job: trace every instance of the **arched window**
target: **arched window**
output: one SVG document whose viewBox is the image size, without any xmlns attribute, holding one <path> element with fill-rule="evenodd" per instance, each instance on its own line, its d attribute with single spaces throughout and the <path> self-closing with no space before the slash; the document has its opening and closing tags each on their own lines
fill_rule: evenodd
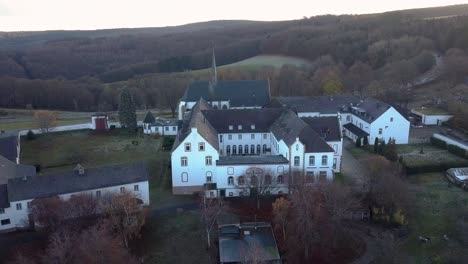
<svg viewBox="0 0 468 264">
<path fill-rule="evenodd" d="M 207 173 L 206 171 L 206 181 L 207 183 L 211 183 L 212 181 L 212 172 L 208 171 Z"/>
<path fill-rule="evenodd" d="M 222 107 L 222 109 L 225 109 L 223 110 L 228 109 L 227 105 L 225 103 Z"/>
<path fill-rule="evenodd" d="M 326 166 L 328 162 L 328 157 L 325 155 L 323 155 L 322 158 L 322 166 Z"/>
<path fill-rule="evenodd" d="M 231 154 L 231 150 L 230 145 L 227 145 L 226 148 L 226 154 L 229 155 Z"/>
<path fill-rule="evenodd" d="M 245 184 L 245 180 L 244 176 L 239 176 L 238 179 L 238 184 L 240 185 L 244 185 Z"/>
<path fill-rule="evenodd" d="M 259 143 L 257 146 L 257 154 L 258 154 L 262 153 L 260 152 L 261 150 L 261 146 Z"/>
<path fill-rule="evenodd" d="M 184 171 L 181 175 L 181 181 L 184 182 L 188 182 L 188 174 L 185 172 Z"/>
<path fill-rule="evenodd" d="M 237 154 L 237 149 L 236 145 L 233 145 L 232 148 L 232 154 L 235 155 Z"/>
<path fill-rule="evenodd" d="M 249 154 L 249 147 L 250 146 L 246 145 L 245 144 L 244 149 L 245 154 Z"/>
<path fill-rule="evenodd" d="M 264 182 L 265 185 L 270 185 L 272 183 L 271 176 L 269 175 L 265 175 Z"/>
<path fill-rule="evenodd" d="M 267 145 L 265 144 L 263 144 L 263 154 L 266 154 Z"/>
<path fill-rule="evenodd" d="M 243 153 L 243 149 L 242 145 L 239 145 L 239 154 L 241 155 Z"/>
<path fill-rule="evenodd" d="M 228 178 L 228 185 L 234 185 L 234 177 L 230 176 Z"/>
<path fill-rule="evenodd" d="M 283 176 L 282 175 L 278 175 L 277 178 L 277 182 L 278 184 L 282 184 L 283 182 Z"/>
<path fill-rule="evenodd" d="M 255 154 L 255 144 L 254 146 L 252 143 L 251 148 L 250 154 Z"/>
<path fill-rule="evenodd" d="M 219 106 L 215 105 L 214 104 L 213 109 L 217 110 L 219 108 L 217 107 Z"/>
</svg>

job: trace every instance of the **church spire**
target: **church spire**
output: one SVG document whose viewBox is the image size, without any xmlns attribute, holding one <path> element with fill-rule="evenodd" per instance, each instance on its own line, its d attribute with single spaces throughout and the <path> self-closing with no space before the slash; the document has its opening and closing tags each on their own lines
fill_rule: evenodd
<svg viewBox="0 0 468 264">
<path fill-rule="evenodd" d="M 212 77 L 211 75 L 212 80 L 211 81 L 212 85 L 216 85 L 217 83 L 217 71 L 216 66 L 215 51 L 213 46 L 212 61 L 212 71 L 211 73 Z"/>
</svg>

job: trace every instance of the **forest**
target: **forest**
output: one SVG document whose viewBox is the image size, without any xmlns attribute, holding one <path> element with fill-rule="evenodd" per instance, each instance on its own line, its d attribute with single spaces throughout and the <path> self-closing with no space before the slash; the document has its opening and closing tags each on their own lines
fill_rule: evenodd
<svg viewBox="0 0 468 264">
<path fill-rule="evenodd" d="M 130 88 L 139 108 L 173 108 L 191 80 L 209 77 L 204 73 L 194 73 L 211 66 L 211 53 L 214 46 L 218 65 L 225 65 L 263 54 L 283 55 L 302 58 L 312 62 L 306 67 L 286 65 L 280 68 L 269 67 L 220 69 L 220 79 L 270 79 L 272 95 L 315 95 L 349 93 L 381 97 L 393 103 L 407 104 L 413 92 L 410 88 L 417 77 L 434 67 L 438 56 L 444 58 L 444 71 L 428 90 L 457 87 L 468 83 L 468 4 L 437 8 L 419 9 L 364 15 L 328 15 L 278 22 L 234 21 L 215 21 L 168 28 L 126 29 L 75 32 L 71 31 L 0 33 L 0 107 L 16 108 L 78 110 L 83 111 L 104 111 L 117 109 L 120 89 L 126 86 Z M 458 111 L 463 111 L 466 100 L 462 92 L 444 100 L 457 100 Z"/>
</svg>

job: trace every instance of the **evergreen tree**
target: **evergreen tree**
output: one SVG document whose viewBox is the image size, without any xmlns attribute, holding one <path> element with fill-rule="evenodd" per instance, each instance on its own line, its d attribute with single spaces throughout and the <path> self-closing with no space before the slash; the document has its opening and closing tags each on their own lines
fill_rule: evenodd
<svg viewBox="0 0 468 264">
<path fill-rule="evenodd" d="M 385 140 L 381 140 L 383 141 L 379 144 L 378 152 L 380 155 L 384 155 L 386 150 L 386 145 Z"/>
<path fill-rule="evenodd" d="M 356 141 L 356 147 L 359 148 L 361 147 L 361 138 L 358 138 Z"/>
<path fill-rule="evenodd" d="M 137 126 L 136 109 L 135 105 L 129 90 L 128 88 L 124 88 L 121 93 L 120 97 L 119 108 L 119 119 L 122 126 L 123 127 L 130 129 L 128 130 L 136 131 Z"/>
<path fill-rule="evenodd" d="M 376 136 L 374 143 L 374 153 L 378 153 L 379 143 L 379 141 L 377 137 Z"/>
<path fill-rule="evenodd" d="M 366 137 L 364 137 L 363 145 L 365 146 L 369 144 L 367 135 Z"/>
</svg>

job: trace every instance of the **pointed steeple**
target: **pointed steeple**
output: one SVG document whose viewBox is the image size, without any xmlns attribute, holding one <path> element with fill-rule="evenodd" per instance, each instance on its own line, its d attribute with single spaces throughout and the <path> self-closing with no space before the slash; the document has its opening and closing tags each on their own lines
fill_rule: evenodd
<svg viewBox="0 0 468 264">
<path fill-rule="evenodd" d="M 217 83 L 217 71 L 216 66 L 215 51 L 213 46 L 212 61 L 212 71 L 211 73 L 212 77 L 211 75 L 212 80 L 211 81 L 212 85 L 216 85 Z"/>
</svg>

